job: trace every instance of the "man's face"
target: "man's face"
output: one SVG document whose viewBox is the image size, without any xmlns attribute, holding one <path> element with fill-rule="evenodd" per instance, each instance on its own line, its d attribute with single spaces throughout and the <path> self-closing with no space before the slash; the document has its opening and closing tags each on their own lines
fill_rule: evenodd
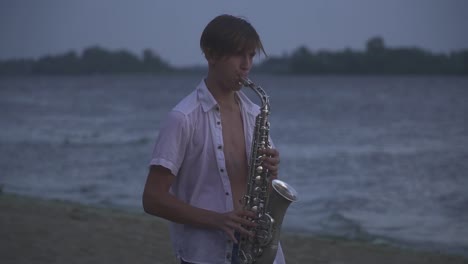
<svg viewBox="0 0 468 264">
<path fill-rule="evenodd" d="M 216 75 L 219 82 L 223 89 L 227 89 L 237 91 L 241 89 L 240 79 L 243 77 L 247 77 L 249 73 L 252 66 L 254 55 L 255 57 L 255 50 L 251 51 L 243 51 L 233 55 L 221 57 L 218 59 L 214 60 L 214 64 L 212 69 L 216 72 Z"/>
</svg>

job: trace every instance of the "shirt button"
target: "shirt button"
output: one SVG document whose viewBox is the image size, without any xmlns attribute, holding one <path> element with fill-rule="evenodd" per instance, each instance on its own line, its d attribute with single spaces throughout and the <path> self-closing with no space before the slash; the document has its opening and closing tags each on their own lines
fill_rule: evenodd
<svg viewBox="0 0 468 264">
<path fill-rule="evenodd" d="M 229 192 L 226 192 L 225 195 L 228 196 L 229 196 Z M 230 241 L 229 239 L 228 242 Z"/>
<path fill-rule="evenodd" d="M 231 254 L 229 253 L 228 252 L 226 256 L 227 260 L 230 260 L 231 258 Z"/>
<path fill-rule="evenodd" d="M 220 125 L 222 123 L 219 121 L 217 121 L 217 125 Z"/>
<path fill-rule="evenodd" d="M 219 106 L 217 106 L 216 109 L 218 112 L 220 110 Z"/>
<path fill-rule="evenodd" d="M 220 169 L 220 172 L 224 172 L 224 169 Z"/>
<path fill-rule="evenodd" d="M 219 145 L 218 148 L 219 149 L 221 150 L 222 149 L 222 145 Z"/>
</svg>

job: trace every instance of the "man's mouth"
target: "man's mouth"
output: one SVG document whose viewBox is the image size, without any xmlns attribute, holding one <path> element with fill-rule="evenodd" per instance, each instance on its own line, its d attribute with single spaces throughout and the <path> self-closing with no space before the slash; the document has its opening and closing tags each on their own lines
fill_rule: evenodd
<svg viewBox="0 0 468 264">
<path fill-rule="evenodd" d="M 238 75 L 238 84 L 241 86 L 245 85 L 244 84 L 244 80 L 247 79 L 247 75 L 241 74 L 243 75 Z"/>
</svg>

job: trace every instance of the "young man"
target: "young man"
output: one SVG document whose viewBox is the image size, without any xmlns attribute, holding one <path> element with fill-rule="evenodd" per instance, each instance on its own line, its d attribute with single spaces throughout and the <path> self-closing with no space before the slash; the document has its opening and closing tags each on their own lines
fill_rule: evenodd
<svg viewBox="0 0 468 264">
<path fill-rule="evenodd" d="M 253 59 L 257 52 L 265 53 L 260 39 L 255 29 L 244 19 L 228 15 L 222 15 L 213 19 L 206 27 L 201 36 L 200 45 L 208 64 L 208 73 L 193 92 L 182 100 L 170 111 L 161 127 L 155 146 L 143 195 L 143 205 L 145 212 L 171 221 L 170 232 L 175 253 L 182 263 L 237 263 L 237 245 L 239 234 L 252 235 L 240 225 L 253 226 L 245 217 L 253 217 L 253 213 L 242 209 L 242 198 L 247 189 L 248 167 L 255 118 L 259 112 L 259 107 L 252 103 L 241 91 L 240 78 L 248 76 Z M 265 153 L 271 157 L 264 159 L 264 166 L 269 169 L 273 178 L 278 177 L 279 153 L 274 149 L 268 149 Z M 275 263 L 285 263 L 281 247 L 278 251 Z"/>
</svg>

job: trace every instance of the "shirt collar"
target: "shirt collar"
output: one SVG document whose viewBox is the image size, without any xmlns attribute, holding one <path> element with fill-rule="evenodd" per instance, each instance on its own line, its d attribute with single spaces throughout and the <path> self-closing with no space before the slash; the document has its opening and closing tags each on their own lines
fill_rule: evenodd
<svg viewBox="0 0 468 264">
<path fill-rule="evenodd" d="M 200 83 L 197 87 L 197 91 L 198 99 L 200 102 L 202 106 L 204 112 L 208 112 L 209 111 L 213 108 L 219 104 L 217 102 L 207 87 L 204 79 L 202 79 Z M 252 102 L 242 91 L 237 91 L 236 94 L 242 106 L 250 113 L 254 114 L 258 112 L 259 107 Z"/>
<path fill-rule="evenodd" d="M 202 106 L 204 112 L 207 112 L 217 105 L 216 101 L 207 87 L 204 79 L 203 78 L 197 88 L 197 92 L 198 98 Z"/>
</svg>

